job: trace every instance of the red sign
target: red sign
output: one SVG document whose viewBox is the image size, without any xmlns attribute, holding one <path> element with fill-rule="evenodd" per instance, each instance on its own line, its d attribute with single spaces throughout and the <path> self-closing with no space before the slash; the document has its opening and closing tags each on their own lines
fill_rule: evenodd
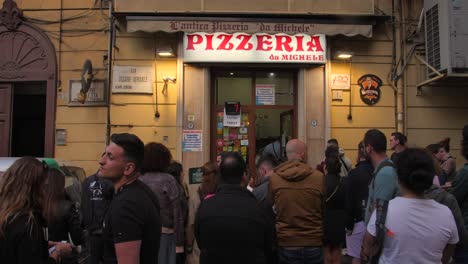
<svg viewBox="0 0 468 264">
<path fill-rule="evenodd" d="M 291 35 L 281 34 L 271 35 L 267 34 L 225 33 L 192 33 L 184 35 L 184 61 L 189 62 L 291 62 L 314 63 L 326 63 L 326 44 L 324 35 L 307 35 L 303 34 Z"/>
</svg>

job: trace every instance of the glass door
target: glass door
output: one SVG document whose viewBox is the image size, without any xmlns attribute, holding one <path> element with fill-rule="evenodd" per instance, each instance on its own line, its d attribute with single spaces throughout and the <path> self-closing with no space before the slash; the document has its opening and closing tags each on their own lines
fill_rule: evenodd
<svg viewBox="0 0 468 264">
<path fill-rule="evenodd" d="M 269 156 L 279 161 L 284 160 L 284 147 L 287 141 L 296 136 L 296 93 L 296 71 L 273 70 L 269 71 L 252 69 L 253 70 L 237 69 L 231 70 L 212 70 L 212 116 L 211 157 L 213 161 L 220 152 L 239 152 L 248 163 L 251 175 L 255 175 L 255 163 L 261 156 Z M 238 101 L 241 105 L 241 121 L 239 127 L 228 127 L 223 125 L 224 111 L 224 105 L 225 101 Z"/>
</svg>

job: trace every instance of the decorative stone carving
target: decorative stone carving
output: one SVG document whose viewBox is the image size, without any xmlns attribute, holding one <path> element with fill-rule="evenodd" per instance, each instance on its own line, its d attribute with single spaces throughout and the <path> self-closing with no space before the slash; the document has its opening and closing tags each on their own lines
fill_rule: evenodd
<svg viewBox="0 0 468 264">
<path fill-rule="evenodd" d="M 37 40 L 30 35 L 23 32 L 11 31 L 7 31 L 0 34 L 0 58 L 0 77 L 8 79 L 20 78 L 24 78 L 24 73 L 34 71 L 40 70 L 44 71 L 47 70 L 48 64 L 48 60 L 46 52 Z"/>
<path fill-rule="evenodd" d="M 4 25 L 8 30 L 12 31 L 17 29 L 18 27 L 22 22 L 22 16 L 23 18 L 22 10 L 20 10 L 17 6 L 16 2 L 12 0 L 5 0 L 2 8 L 0 11 L 0 23 Z"/>
</svg>

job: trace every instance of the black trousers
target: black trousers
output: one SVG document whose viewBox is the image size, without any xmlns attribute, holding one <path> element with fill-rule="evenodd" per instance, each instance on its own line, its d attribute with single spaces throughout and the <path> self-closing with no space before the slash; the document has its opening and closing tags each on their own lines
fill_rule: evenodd
<svg viewBox="0 0 468 264">
<path fill-rule="evenodd" d="M 100 264 L 102 263 L 104 247 L 104 241 L 102 237 L 102 235 L 90 235 L 87 239 L 88 248 L 89 252 L 89 259 L 88 263 L 91 264 Z"/>
</svg>

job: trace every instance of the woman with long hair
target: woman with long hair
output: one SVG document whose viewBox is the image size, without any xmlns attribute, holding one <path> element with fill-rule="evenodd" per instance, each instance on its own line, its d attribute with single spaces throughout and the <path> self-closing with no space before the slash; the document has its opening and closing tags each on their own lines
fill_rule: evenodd
<svg viewBox="0 0 468 264">
<path fill-rule="evenodd" d="M 65 175 L 60 171 L 54 168 L 50 168 L 47 173 L 48 175 L 45 187 L 45 215 L 48 225 L 47 232 L 49 241 L 69 241 L 69 234 L 74 245 L 78 246 L 82 244 L 82 239 L 83 231 L 80 224 L 80 216 L 74 204 L 65 194 Z M 74 263 L 78 263 L 77 256 L 72 256 L 68 258 L 62 258 L 61 263 L 63 264 Z"/>
<path fill-rule="evenodd" d="M 1 180 L 0 186 L 0 260 L 4 263 L 16 263 L 20 264 L 33 263 L 37 264 L 48 263 L 53 263 L 71 251 L 71 247 L 64 243 L 57 243 L 48 252 L 48 243 L 45 239 L 43 229 L 46 225 L 46 221 L 43 217 L 43 211 L 45 208 L 45 198 L 44 187 L 47 177 L 47 167 L 38 160 L 32 157 L 24 157 L 19 159 L 6 171 Z"/>
<path fill-rule="evenodd" d="M 144 158 L 141 171 L 144 174 L 138 178 L 147 185 L 155 193 L 158 198 L 160 206 L 161 223 L 162 223 L 160 246 L 158 259 L 158 263 L 172 264 L 176 264 L 177 249 L 183 249 L 185 240 L 185 234 L 183 212 L 181 207 L 180 198 L 184 194 L 180 192 L 176 179 L 171 175 L 166 172 L 172 160 L 172 155 L 168 148 L 160 143 L 152 142 L 145 145 L 144 150 Z"/>
<path fill-rule="evenodd" d="M 340 155 L 339 148 L 335 145 L 329 145 L 325 152 L 325 165 L 324 169 L 325 173 L 325 192 L 326 194 L 324 216 L 324 251 L 325 263 L 330 264 L 341 263 L 341 251 L 345 241 L 345 217 L 346 219 L 345 202 L 346 191 L 345 180 L 340 175 L 342 164 L 340 160 Z"/>
<path fill-rule="evenodd" d="M 368 261 L 369 257 L 375 255 L 380 249 L 374 245 L 382 245 L 380 256 L 377 256 L 379 263 L 448 263 L 453 252 L 455 245 L 459 240 L 457 227 L 452 213 L 448 207 L 426 197 L 424 192 L 432 186 L 434 172 L 433 160 L 427 152 L 421 149 L 414 149 L 410 148 L 402 153 L 396 164 L 400 192 L 401 196 L 395 198 L 388 203 L 387 209 L 383 206 L 374 210 L 368 224 L 361 256 L 363 261 Z M 381 233 L 383 241 L 377 240 Z M 386 219 L 377 219 L 386 215 Z"/>
<path fill-rule="evenodd" d="M 181 194 L 179 197 L 183 214 L 184 224 L 185 228 L 187 224 L 188 212 L 188 200 L 189 198 L 188 193 L 188 189 L 184 181 L 184 175 L 183 168 L 182 164 L 176 161 L 172 161 L 167 169 L 167 173 L 171 174 L 178 183 L 179 190 Z M 184 240 L 184 247 L 180 247 L 176 248 L 176 255 L 177 253 L 176 262 L 178 264 L 184 264 L 186 259 L 185 248 L 186 244 Z M 185 238 L 186 240 L 186 235 Z"/>
<path fill-rule="evenodd" d="M 365 146 L 362 140 L 358 145 L 358 154 L 356 167 L 350 171 L 347 178 L 346 191 L 346 211 L 347 215 L 346 220 L 346 242 L 347 254 L 352 257 L 352 264 L 360 264 L 360 252 L 366 228 L 364 220 L 364 213 L 366 209 L 366 204 L 368 199 L 369 185 L 372 179 L 374 169 L 365 150 Z"/>
</svg>

